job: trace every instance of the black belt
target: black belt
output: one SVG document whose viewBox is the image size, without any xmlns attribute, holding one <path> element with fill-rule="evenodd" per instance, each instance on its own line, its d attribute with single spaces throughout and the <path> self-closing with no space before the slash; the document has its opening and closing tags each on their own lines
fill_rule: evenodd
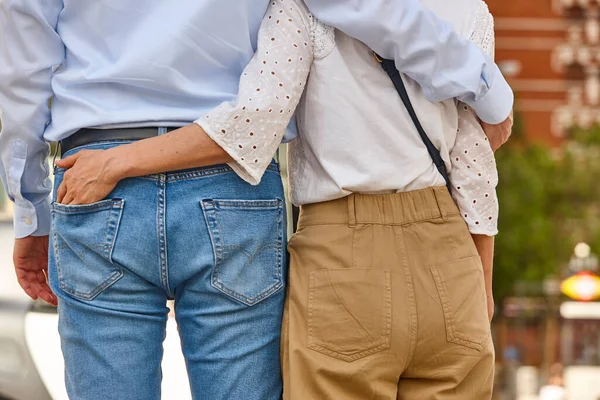
<svg viewBox="0 0 600 400">
<path fill-rule="evenodd" d="M 146 128 L 130 128 L 108 129 L 97 129 L 85 128 L 79 130 L 69 137 L 64 139 L 60 142 L 61 154 L 64 154 L 74 148 L 98 142 L 111 141 L 123 141 L 140 140 L 158 136 L 160 127 L 148 127 Z M 167 132 L 172 131 L 179 128 L 173 127 L 168 127 Z"/>
</svg>

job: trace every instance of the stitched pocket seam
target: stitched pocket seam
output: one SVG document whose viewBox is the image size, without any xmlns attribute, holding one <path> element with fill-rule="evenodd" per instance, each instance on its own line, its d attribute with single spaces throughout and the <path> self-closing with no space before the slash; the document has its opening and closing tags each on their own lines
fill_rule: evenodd
<svg viewBox="0 0 600 400">
<path fill-rule="evenodd" d="M 440 299 L 444 315 L 447 337 L 447 341 L 480 351 L 484 348 L 486 340 L 489 335 L 485 335 L 480 340 L 476 340 L 471 336 L 458 332 L 456 328 L 456 324 L 446 291 L 441 277 L 437 268 L 438 267 L 431 267 L 430 271 L 433 277 Z"/>
<path fill-rule="evenodd" d="M 203 209 L 211 240 L 215 259 L 215 263 L 211 277 L 211 285 L 216 289 L 228 296 L 249 306 L 252 306 L 266 299 L 283 287 L 283 256 L 282 252 L 283 242 L 283 223 L 282 219 L 283 209 L 283 202 L 279 199 L 273 200 L 203 200 L 200 205 Z M 237 250 L 249 254 L 238 246 L 227 245 L 223 244 L 223 231 L 220 225 L 217 210 L 220 208 L 226 210 L 270 210 L 278 212 L 278 236 L 276 241 L 265 244 L 258 249 L 262 250 L 270 248 L 275 249 L 277 258 L 275 274 L 277 282 L 261 291 L 260 293 L 253 297 L 249 297 L 229 287 L 223 282 L 219 278 L 222 269 L 226 261 L 225 250 Z M 252 260 L 251 255 L 248 259 Z M 258 253 L 257 249 L 254 255 Z"/>
<path fill-rule="evenodd" d="M 67 244 L 59 245 L 59 238 L 56 229 L 53 229 L 54 254 L 55 254 L 59 285 L 60 289 L 69 294 L 77 298 L 88 301 L 93 300 L 105 290 L 117 281 L 124 275 L 122 267 L 113 263 L 112 256 L 124 205 L 124 201 L 119 199 L 113 200 L 106 200 L 88 205 L 68 206 L 56 203 L 52 203 L 52 212 L 65 215 L 87 214 L 88 213 L 108 211 L 106 226 L 104 230 L 103 239 L 101 243 L 89 245 L 90 248 L 94 248 L 101 249 L 104 258 L 113 265 L 114 271 L 104 280 L 89 291 L 85 292 L 76 289 L 67 283 L 64 268 L 61 262 L 61 250 L 66 250 L 70 248 Z M 83 255 L 78 255 L 81 260 Z"/>
<path fill-rule="evenodd" d="M 382 351 L 390 348 L 390 343 L 392 320 L 392 304 L 391 281 L 391 274 L 389 270 L 380 271 L 385 273 L 385 300 L 383 316 L 384 320 L 384 327 L 381 338 L 373 343 L 367 348 L 361 351 L 350 354 L 347 354 L 328 348 L 326 343 L 321 342 L 315 337 L 313 324 L 314 316 L 314 300 L 316 288 L 315 280 L 315 276 L 320 270 L 310 272 L 309 285 L 308 318 L 308 348 L 337 359 L 347 362 L 352 362 Z"/>
</svg>

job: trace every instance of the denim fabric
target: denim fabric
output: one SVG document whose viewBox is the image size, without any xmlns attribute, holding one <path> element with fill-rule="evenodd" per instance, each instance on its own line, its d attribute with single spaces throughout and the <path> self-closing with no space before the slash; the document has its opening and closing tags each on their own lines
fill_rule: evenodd
<svg viewBox="0 0 600 400">
<path fill-rule="evenodd" d="M 265 400 L 281 398 L 282 390 L 279 355 L 279 341 L 286 275 L 285 207 L 283 189 L 277 164 L 272 163 L 259 186 L 251 186 L 242 181 L 227 165 L 128 179 L 121 182 L 105 200 L 90 205 L 74 206 L 53 203 L 49 273 L 51 286 L 59 298 L 59 328 L 65 361 L 67 390 L 71 399 L 151 400 L 160 398 L 162 345 L 168 312 L 166 299 L 174 299 L 177 320 L 194 399 L 248 399 Z M 89 149 L 105 149 L 122 143 L 111 142 L 84 146 Z M 55 190 L 62 181 L 64 170 L 55 169 Z"/>
</svg>

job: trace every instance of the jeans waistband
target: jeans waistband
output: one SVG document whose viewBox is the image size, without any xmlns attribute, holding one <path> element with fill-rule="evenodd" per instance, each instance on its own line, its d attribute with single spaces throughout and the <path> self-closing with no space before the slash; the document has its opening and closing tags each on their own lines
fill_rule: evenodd
<svg viewBox="0 0 600 400">
<path fill-rule="evenodd" d="M 151 179 L 163 179 L 166 181 L 173 181 L 190 179 L 206 177 L 214 175 L 231 173 L 235 175 L 235 171 L 227 164 L 219 164 L 217 165 L 193 168 L 182 170 L 172 171 L 164 173 L 141 176 L 138 178 Z M 86 144 L 81 144 L 67 151 L 61 151 L 62 156 L 72 155 L 79 151 L 86 149 L 93 150 L 104 150 L 129 143 L 136 140 L 119 139 L 109 140 L 99 138 L 96 140 Z M 278 162 L 273 159 L 266 169 L 266 171 L 274 172 L 280 175 L 280 167 Z M 55 174 L 65 172 L 65 169 L 55 166 L 54 169 Z"/>
<path fill-rule="evenodd" d="M 161 128 L 157 127 L 141 127 L 139 128 L 127 128 L 101 129 L 83 128 L 74 133 L 60 142 L 62 155 L 75 148 L 99 142 L 112 141 L 132 141 L 145 139 L 161 135 Z M 169 128 L 162 128 L 166 133 L 179 128 L 171 127 Z"/>
</svg>

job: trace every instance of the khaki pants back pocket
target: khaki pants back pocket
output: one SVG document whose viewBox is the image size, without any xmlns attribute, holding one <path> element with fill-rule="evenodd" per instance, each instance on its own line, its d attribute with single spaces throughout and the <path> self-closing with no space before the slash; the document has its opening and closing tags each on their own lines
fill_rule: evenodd
<svg viewBox="0 0 600 400">
<path fill-rule="evenodd" d="M 311 272 L 310 277 L 308 311 L 308 348 L 324 354 L 347 362 L 351 362 L 382 351 L 390 347 L 392 310 L 391 275 L 389 270 L 355 269 L 324 269 Z"/>
<path fill-rule="evenodd" d="M 445 263 L 431 268 L 431 272 L 437 288 L 445 319 L 447 341 L 479 351 L 483 349 L 491 332 L 487 314 L 487 307 L 483 274 L 483 268 L 479 256 L 474 256 Z"/>
</svg>

